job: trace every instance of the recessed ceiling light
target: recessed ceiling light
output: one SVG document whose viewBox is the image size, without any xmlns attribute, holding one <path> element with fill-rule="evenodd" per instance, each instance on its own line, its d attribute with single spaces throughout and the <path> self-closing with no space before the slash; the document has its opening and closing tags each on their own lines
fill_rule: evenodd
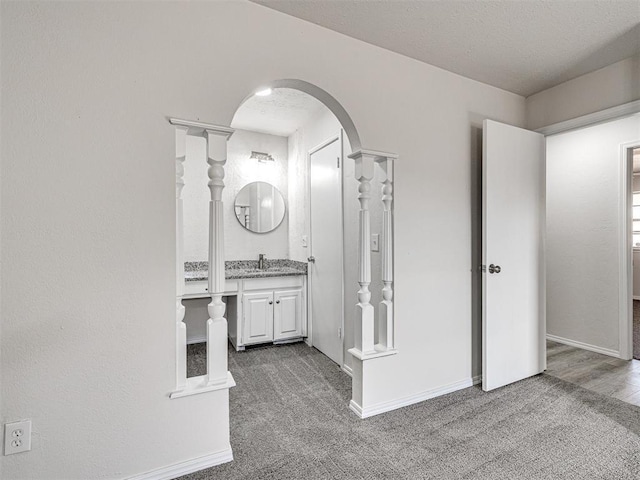
<svg viewBox="0 0 640 480">
<path fill-rule="evenodd" d="M 255 92 L 256 97 L 257 96 L 267 96 L 271 94 L 272 93 L 272 89 L 270 88 L 266 88 Z"/>
</svg>

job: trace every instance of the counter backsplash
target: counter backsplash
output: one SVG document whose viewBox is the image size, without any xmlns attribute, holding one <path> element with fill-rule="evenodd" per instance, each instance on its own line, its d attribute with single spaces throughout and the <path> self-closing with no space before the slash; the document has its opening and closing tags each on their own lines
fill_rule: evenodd
<svg viewBox="0 0 640 480">
<path fill-rule="evenodd" d="M 225 279 L 255 278 L 280 276 L 307 275 L 307 263 L 285 259 L 266 260 L 263 270 L 258 268 L 259 264 L 258 260 L 234 260 L 225 262 Z M 184 267 L 185 282 L 203 281 L 208 279 L 208 261 L 200 261 L 198 262 L 185 262 Z"/>
<path fill-rule="evenodd" d="M 286 267 L 304 270 L 305 274 L 307 271 L 307 263 L 288 259 L 267 259 L 265 262 L 265 268 L 275 268 Z M 229 261 L 225 261 L 225 270 L 246 269 L 258 269 L 258 260 L 231 260 Z M 205 270 L 208 270 L 208 261 L 198 261 L 196 262 L 184 262 L 184 268 L 185 272 Z"/>
</svg>

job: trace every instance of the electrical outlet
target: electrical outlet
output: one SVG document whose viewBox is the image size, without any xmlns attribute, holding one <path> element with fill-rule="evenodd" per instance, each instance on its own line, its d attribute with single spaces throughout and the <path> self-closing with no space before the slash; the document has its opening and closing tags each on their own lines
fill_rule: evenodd
<svg viewBox="0 0 640 480">
<path fill-rule="evenodd" d="M 25 420 L 23 421 L 5 424 L 4 447 L 4 456 L 27 451 L 31 450 L 31 420 Z"/>
<path fill-rule="evenodd" d="M 372 234 L 371 237 L 371 250 L 375 252 L 378 252 L 379 250 L 379 234 Z"/>
</svg>

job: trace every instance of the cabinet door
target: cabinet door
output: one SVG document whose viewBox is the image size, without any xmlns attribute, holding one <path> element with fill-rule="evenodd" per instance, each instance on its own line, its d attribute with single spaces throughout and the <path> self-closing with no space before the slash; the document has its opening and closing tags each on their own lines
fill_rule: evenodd
<svg viewBox="0 0 640 480">
<path fill-rule="evenodd" d="M 294 290 L 283 290 L 274 292 L 275 307 L 274 312 L 274 340 L 279 340 L 298 337 L 302 336 L 301 324 L 302 322 L 302 289 L 296 289 Z"/>
<path fill-rule="evenodd" d="M 248 293 L 243 295 L 244 339 L 245 344 L 257 343 L 273 341 L 273 292 L 258 292 L 254 293 Z"/>
</svg>

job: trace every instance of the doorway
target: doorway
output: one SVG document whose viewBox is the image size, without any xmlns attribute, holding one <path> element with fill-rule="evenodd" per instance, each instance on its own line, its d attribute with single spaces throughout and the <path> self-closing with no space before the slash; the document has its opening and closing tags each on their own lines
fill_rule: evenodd
<svg viewBox="0 0 640 480">
<path fill-rule="evenodd" d="M 631 150 L 640 143 L 640 113 L 625 117 L 547 136 L 547 338 L 556 342 L 625 360 L 631 359 L 632 307 L 632 241 L 633 221 L 632 213 Z"/>
<path fill-rule="evenodd" d="M 632 346 L 638 343 L 633 341 L 640 303 L 635 303 L 637 315 L 633 315 L 633 295 L 632 244 L 640 247 L 640 184 L 632 185 L 632 160 L 640 143 L 640 114 L 551 135 L 546 138 L 546 294 L 547 340 L 551 342 L 554 352 L 563 357 L 568 350 L 557 345 L 594 352 L 596 358 L 608 365 L 618 360 L 623 364 L 632 358 Z M 582 379 L 602 381 L 602 388 L 627 388 L 627 385 L 613 385 L 614 378 L 599 377 L 602 368 L 587 369 L 583 367 L 574 373 Z M 493 282 L 500 278 L 500 265 L 490 265 L 488 257 L 484 262 Z M 521 182 L 511 182 L 512 194 L 514 208 L 522 204 L 518 190 Z M 483 346 L 483 356 L 487 356 L 490 349 Z M 634 359 L 631 366 L 635 369 L 638 361 Z M 483 329 L 487 329 L 487 322 L 483 322 Z M 507 372 L 513 373 L 511 364 Z"/>
<path fill-rule="evenodd" d="M 640 406 L 640 388 L 638 377 L 640 361 L 633 359 L 638 341 L 633 342 L 634 324 L 638 317 L 638 302 L 633 298 L 640 285 L 640 278 L 635 279 L 638 253 L 637 244 L 640 240 L 640 185 L 636 174 L 640 172 L 633 164 L 635 150 L 640 146 L 640 113 L 596 124 L 589 124 L 572 130 L 555 133 L 547 137 L 547 264 L 548 374 L 590 390 Z"/>
<path fill-rule="evenodd" d="M 351 153 L 348 129 L 328 106 L 316 96 L 295 88 L 275 86 L 250 97 L 238 108 L 231 125 L 236 131 L 229 141 L 225 192 L 231 193 L 235 185 L 249 179 L 267 181 L 278 186 L 286 201 L 286 216 L 278 231 L 283 234 L 272 246 L 268 242 L 272 235 L 248 235 L 233 223 L 225 228 L 227 260 L 249 258 L 258 252 L 266 254 L 267 262 L 280 258 L 295 263 L 306 263 L 306 274 L 302 307 L 304 311 L 301 333 L 297 338 L 320 351 L 345 371 L 346 349 L 352 347 L 353 335 L 349 335 L 349 330 L 353 330 L 353 321 L 345 310 L 345 274 L 356 274 L 357 266 L 353 264 L 349 266 L 353 271 L 345 272 L 343 268 L 343 250 L 345 235 L 349 234 L 348 241 L 353 241 L 353 228 L 343 232 L 343 190 L 356 191 L 357 187 L 350 183 L 343 187 L 343 156 Z M 248 151 L 260 152 L 265 158 L 271 155 L 282 168 L 276 172 L 272 162 L 259 162 L 256 167 L 246 167 L 244 157 Z M 277 156 L 274 147 L 267 145 L 277 141 L 286 148 Z M 251 132 L 252 143 L 239 141 L 249 137 L 247 132 Z"/>
</svg>

